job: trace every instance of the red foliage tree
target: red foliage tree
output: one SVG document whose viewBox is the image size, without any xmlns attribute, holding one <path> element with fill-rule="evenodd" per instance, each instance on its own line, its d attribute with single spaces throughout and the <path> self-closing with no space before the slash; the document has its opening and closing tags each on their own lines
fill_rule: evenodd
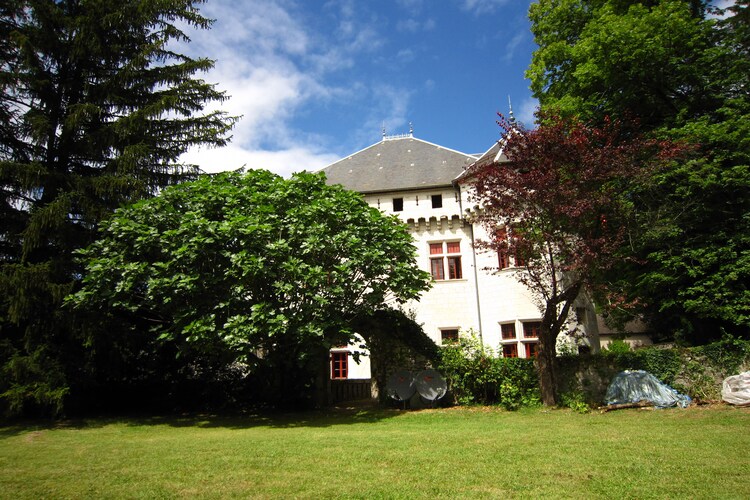
<svg viewBox="0 0 750 500">
<path fill-rule="evenodd" d="M 534 130 L 522 130 L 501 115 L 498 123 L 503 130 L 502 148 L 506 160 L 475 163 L 470 172 L 475 182 L 475 201 L 481 208 L 478 217 L 492 239 L 479 244 L 505 255 L 514 255 L 519 269 L 517 278 L 528 287 L 537 300 L 542 316 L 537 357 L 542 398 L 544 405 L 556 405 L 554 360 L 556 339 L 565 326 L 574 301 L 583 292 L 603 291 L 603 277 L 625 254 L 628 227 L 633 215 L 633 204 L 628 196 L 632 187 L 647 181 L 655 170 L 683 152 L 683 148 L 677 144 L 644 139 L 638 134 L 636 124 L 608 121 L 600 127 L 554 116 L 540 116 L 542 125 Z"/>
</svg>

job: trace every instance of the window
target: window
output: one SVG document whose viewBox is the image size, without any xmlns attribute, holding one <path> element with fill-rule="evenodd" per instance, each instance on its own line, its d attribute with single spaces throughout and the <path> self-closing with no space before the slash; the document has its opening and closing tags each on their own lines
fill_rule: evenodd
<svg viewBox="0 0 750 500">
<path fill-rule="evenodd" d="M 457 343 L 459 339 L 458 329 L 441 329 L 441 341 L 442 345 Z"/>
<path fill-rule="evenodd" d="M 331 352 L 331 379 L 346 379 L 348 376 L 348 360 L 349 354 L 347 350 L 343 352 Z"/>
<path fill-rule="evenodd" d="M 525 348 L 526 358 L 530 358 L 537 357 L 538 345 L 535 341 L 531 343 L 525 343 Z"/>
<path fill-rule="evenodd" d="M 496 241 L 498 256 L 498 265 L 499 269 L 504 269 L 512 267 L 509 251 L 509 247 L 513 249 L 514 253 L 513 255 L 514 259 L 513 264 L 516 267 L 523 267 L 526 265 L 526 261 L 517 239 L 511 234 L 510 239 L 506 228 L 500 228 L 496 230 Z"/>
<path fill-rule="evenodd" d="M 516 339 L 515 323 L 507 323 L 505 324 L 501 324 L 501 332 L 503 340 L 511 340 Z"/>
<path fill-rule="evenodd" d="M 517 250 L 515 256 L 515 266 L 518 267 L 523 267 L 526 265 L 526 261 L 522 254 Z"/>
<path fill-rule="evenodd" d="M 434 280 L 445 280 L 445 264 L 447 260 L 448 275 L 448 279 L 453 280 L 462 278 L 462 269 L 460 251 L 460 241 L 452 242 L 429 243 L 430 263 L 430 271 Z"/>
<path fill-rule="evenodd" d="M 502 346 L 503 356 L 505 358 L 517 358 L 518 356 L 517 345 L 515 344 L 507 344 Z"/>
<path fill-rule="evenodd" d="M 524 322 L 523 325 L 524 338 L 538 338 L 541 326 L 541 322 Z"/>
<path fill-rule="evenodd" d="M 392 202 L 393 210 L 394 212 L 398 212 L 403 211 L 403 198 L 393 198 Z"/>
<path fill-rule="evenodd" d="M 442 203 L 442 195 L 438 194 L 436 195 L 432 195 L 431 198 L 432 204 L 432 208 L 440 208 L 443 206 Z"/>
<path fill-rule="evenodd" d="M 430 243 L 430 254 L 431 256 L 430 261 L 431 273 L 434 280 L 445 280 L 442 252 L 443 253 L 443 243 Z M 436 255 L 442 255 L 439 257 L 433 257 Z"/>
<path fill-rule="evenodd" d="M 505 269 L 510 267 L 510 261 L 509 256 L 507 250 L 507 233 L 505 228 L 501 228 L 496 231 L 496 239 L 498 246 L 498 265 L 499 269 Z"/>
</svg>

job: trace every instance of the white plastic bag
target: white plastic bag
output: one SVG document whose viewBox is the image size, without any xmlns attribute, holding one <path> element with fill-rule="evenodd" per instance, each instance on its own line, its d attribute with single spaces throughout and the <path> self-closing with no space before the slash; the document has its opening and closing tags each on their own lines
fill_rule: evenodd
<svg viewBox="0 0 750 500">
<path fill-rule="evenodd" d="M 741 374 L 728 377 L 723 381 L 722 394 L 722 399 L 726 402 L 735 405 L 750 405 L 750 370 Z"/>
</svg>

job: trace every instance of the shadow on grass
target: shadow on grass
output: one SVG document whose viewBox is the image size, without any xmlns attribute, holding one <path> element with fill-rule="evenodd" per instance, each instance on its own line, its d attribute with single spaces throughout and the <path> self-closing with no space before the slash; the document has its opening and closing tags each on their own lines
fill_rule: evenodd
<svg viewBox="0 0 750 500">
<path fill-rule="evenodd" d="M 122 424 L 130 426 L 159 426 L 211 428 L 243 429 L 260 427 L 279 428 L 312 427 L 319 428 L 377 422 L 393 418 L 403 414 L 403 410 L 381 407 L 369 402 L 351 402 L 320 410 L 289 412 L 269 410 L 232 413 L 187 413 L 160 415 L 138 414 L 112 416 L 114 415 L 57 420 L 28 420 L 0 423 L 0 438 L 5 438 L 25 433 L 44 430 L 73 429 L 93 429 L 115 424 Z"/>
</svg>

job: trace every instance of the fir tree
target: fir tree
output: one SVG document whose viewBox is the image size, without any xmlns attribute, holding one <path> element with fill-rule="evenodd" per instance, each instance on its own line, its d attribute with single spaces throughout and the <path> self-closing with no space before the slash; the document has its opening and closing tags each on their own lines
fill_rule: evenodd
<svg viewBox="0 0 750 500">
<path fill-rule="evenodd" d="M 172 51 L 175 42 L 188 42 L 184 28 L 208 29 L 212 23 L 195 8 L 203 0 L 59 0 L 9 0 L 0 9 L 0 312 L 0 401 L 12 412 L 36 409 L 59 411 L 72 384 L 86 381 L 84 340 L 74 333 L 69 314 L 61 306 L 63 298 L 75 289 L 80 272 L 74 261 L 74 252 L 92 241 L 101 220 L 124 203 L 152 196 L 165 186 L 196 177 L 198 168 L 179 161 L 182 154 L 193 145 L 223 146 L 236 119 L 220 111 L 205 112 L 206 103 L 226 100 L 224 93 L 195 76 L 212 67 L 213 61 L 203 58 L 194 59 Z"/>
</svg>

